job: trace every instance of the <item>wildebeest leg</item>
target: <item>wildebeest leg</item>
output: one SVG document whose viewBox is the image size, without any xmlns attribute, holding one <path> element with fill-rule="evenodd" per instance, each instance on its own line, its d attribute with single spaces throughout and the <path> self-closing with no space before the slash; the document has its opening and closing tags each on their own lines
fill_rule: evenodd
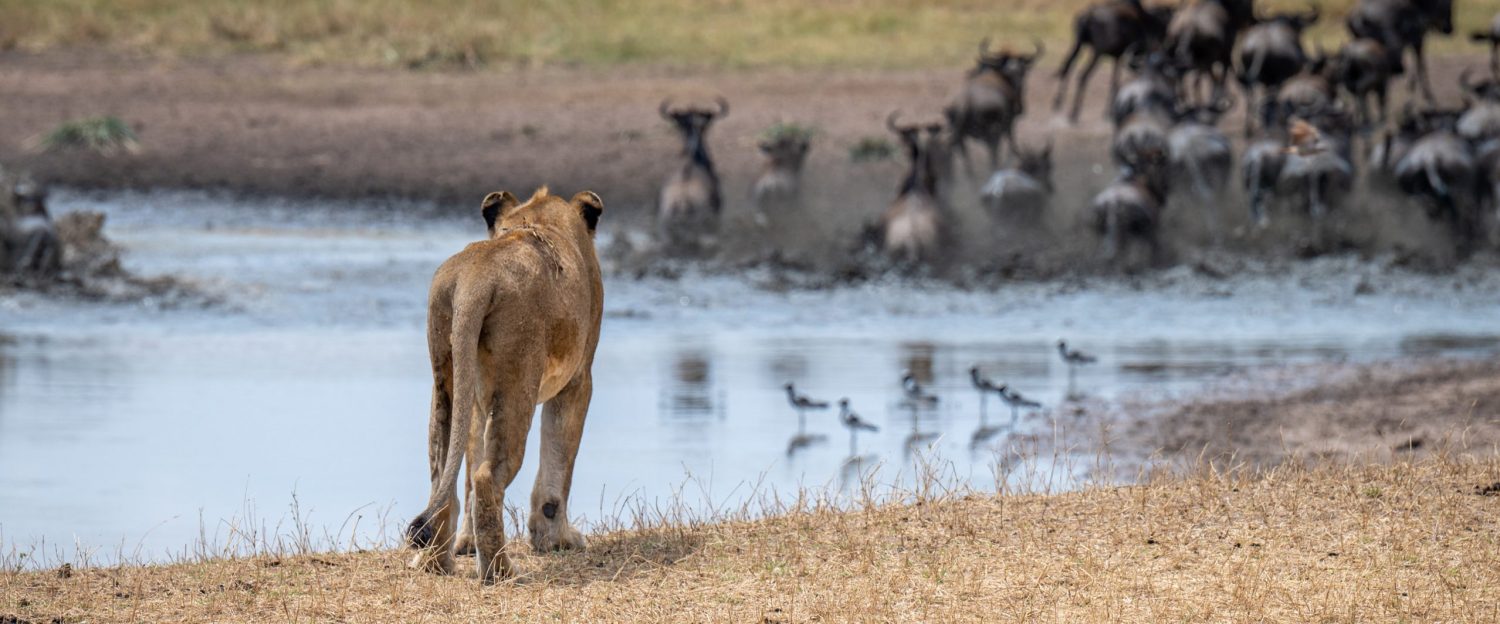
<svg viewBox="0 0 1500 624">
<path fill-rule="evenodd" d="M 1375 92 L 1379 117 L 1379 121 L 1382 125 L 1388 120 L 1388 87 L 1387 83 L 1383 81 Z"/>
<path fill-rule="evenodd" d="M 51 275 L 58 270 L 60 263 L 60 251 L 56 236 L 51 230 L 41 229 L 30 233 L 26 239 L 20 258 L 19 267 L 23 270 L 30 271 L 44 275 Z"/>
<path fill-rule="evenodd" d="M 967 141 L 960 135 L 951 145 L 954 151 L 956 151 L 963 162 L 966 176 L 971 180 L 975 180 L 976 176 L 970 156 L 967 150 Z"/>
<path fill-rule="evenodd" d="M 1412 46 L 1413 51 L 1416 64 L 1416 71 L 1411 79 L 1414 85 L 1419 83 L 1424 97 L 1429 104 L 1435 104 L 1435 97 L 1432 91 L 1425 64 L 1422 39 L 1418 39 Z M 1415 91 L 1415 85 L 1410 90 Z"/>
<path fill-rule="evenodd" d="M 1119 206 L 1108 206 L 1105 210 L 1105 230 L 1104 234 L 1105 242 L 1104 256 L 1106 260 L 1115 260 L 1120 252 L 1123 242 L 1123 229 L 1119 221 Z"/>
<path fill-rule="evenodd" d="M 1059 85 L 1054 98 L 1053 107 L 1054 111 L 1060 110 L 1066 94 L 1068 82 L 1068 77 L 1074 63 L 1082 49 L 1084 42 L 1079 33 L 1075 33 L 1075 41 L 1064 62 L 1056 75 Z"/>
<path fill-rule="evenodd" d="M 591 373 L 584 371 L 544 406 L 541 422 L 540 464 L 535 485 L 532 489 L 529 525 L 533 549 L 539 552 L 585 548 L 586 540 L 568 521 L 568 503 L 575 462 L 592 393 Z"/>
<path fill-rule="evenodd" d="M 1076 123 L 1078 120 L 1083 99 L 1086 92 L 1087 81 L 1094 70 L 1099 59 L 1099 55 L 1097 51 L 1091 50 L 1090 54 L 1090 58 L 1080 73 L 1074 95 L 1074 102 L 1069 117 L 1070 121 Z"/>
<path fill-rule="evenodd" d="M 512 573 L 511 562 L 503 552 L 505 541 L 503 518 L 504 490 L 514 478 L 523 460 L 527 435 L 534 411 L 537 383 L 516 376 L 486 388 L 485 400 L 480 403 L 479 414 L 483 416 L 484 426 L 476 445 L 471 445 L 471 458 L 479 459 L 473 477 L 474 504 L 470 508 L 476 554 L 477 573 L 482 582 L 491 583 Z M 541 370 L 541 366 L 528 362 L 515 362 L 512 370 Z"/>
<path fill-rule="evenodd" d="M 1121 56 L 1113 56 L 1111 59 L 1111 72 L 1109 90 L 1109 96 L 1103 109 L 1103 114 L 1106 119 L 1111 119 L 1113 112 L 1112 108 L 1117 96 L 1121 73 Z"/>
<path fill-rule="evenodd" d="M 1244 124 L 1244 136 L 1248 138 L 1253 135 L 1253 128 L 1256 116 L 1261 115 L 1264 107 L 1264 99 L 1268 97 L 1268 88 L 1262 87 L 1262 97 L 1259 101 L 1255 97 L 1255 87 L 1251 85 L 1245 88 L 1245 98 L 1246 106 Z"/>
</svg>

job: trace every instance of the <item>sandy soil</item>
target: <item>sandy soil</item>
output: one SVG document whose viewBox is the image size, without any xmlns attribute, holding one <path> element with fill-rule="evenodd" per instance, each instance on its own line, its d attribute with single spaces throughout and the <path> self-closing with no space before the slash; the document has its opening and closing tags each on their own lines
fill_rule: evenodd
<svg viewBox="0 0 1500 624">
<path fill-rule="evenodd" d="M 1324 364 L 1254 372 L 1198 394 L 1186 401 L 1159 405 L 1116 406 L 1129 414 L 1108 429 L 1109 446 L 1127 466 L 1142 452 L 1180 466 L 1206 458 L 1222 465 L 1241 463 L 1265 467 L 1291 460 L 1329 459 L 1341 462 L 1390 461 L 1434 455 L 1500 455 L 1500 359 L 1477 360 L 1402 361 L 1357 365 Z"/>
<path fill-rule="evenodd" d="M 673 520 L 638 530 L 595 534 L 587 551 L 534 555 L 521 538 L 509 542 L 517 578 L 484 588 L 471 576 L 472 558 L 460 559 L 462 574 L 441 577 L 405 569 L 406 551 L 387 548 L 346 554 L 298 554 L 294 545 L 269 546 L 261 557 L 190 561 L 168 566 L 65 567 L 18 573 L 0 568 L 0 622 L 182 621 L 335 622 L 564 621 L 715 622 L 1493 622 L 1500 607 L 1500 527 L 1494 522 L 1500 466 L 1490 461 L 1421 461 L 1392 466 L 1286 468 L 1254 476 L 1205 471 L 1127 488 L 1094 488 L 1058 495 L 919 495 L 904 505 L 859 504 L 843 512 L 807 503 L 759 521 L 694 523 Z"/>
</svg>

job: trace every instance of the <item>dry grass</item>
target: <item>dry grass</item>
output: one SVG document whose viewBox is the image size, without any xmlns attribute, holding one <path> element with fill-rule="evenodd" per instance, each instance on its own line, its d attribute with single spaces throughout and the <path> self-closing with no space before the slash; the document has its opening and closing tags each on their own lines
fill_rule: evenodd
<svg viewBox="0 0 1500 624">
<path fill-rule="evenodd" d="M 1500 459 L 1464 460 L 1442 457 L 1390 466 L 1286 466 L 1256 475 L 1204 471 L 1131 487 L 1095 488 L 1062 495 L 930 496 L 902 505 L 873 505 L 844 512 L 809 507 L 766 520 L 706 524 L 684 523 L 597 535 L 587 552 L 541 556 L 515 552 L 520 578 L 485 589 L 471 578 L 430 576 L 405 570 L 401 551 L 220 560 L 177 565 L 0 574 L 0 619 L 83 621 L 724 621 L 802 622 L 806 621 L 1335 622 L 1500 622 L 1500 497 L 1475 489 L 1500 481 Z"/>
<path fill-rule="evenodd" d="M 820 67 L 929 67 L 968 63 L 976 42 L 985 35 L 1022 44 L 1040 36 L 1059 54 L 1068 39 L 1072 13 L 1090 0 L 1013 0 L 1003 3 L 975 0 L 645 0 L 625 2 L 614 0 L 492 1 L 438 0 L 422 3 L 393 0 L 0 0 L 0 49 L 40 50 L 62 46 L 95 45 L 165 55 L 200 55 L 251 51 L 283 54 L 301 62 L 420 68 L 557 64 L 608 65 L 638 63 L 726 67 L 761 66 Z M 1500 6 L 1500 0 L 1473 0 L 1459 3 L 1456 19 L 1462 30 L 1481 27 Z M 1328 18 L 1313 34 L 1331 44 L 1342 37 L 1341 17 L 1354 0 L 1333 0 L 1321 3 Z M 1436 42 L 1437 50 L 1469 49 L 1462 36 Z M 1265 6 L 1302 8 L 1302 0 L 1274 0 Z"/>
</svg>

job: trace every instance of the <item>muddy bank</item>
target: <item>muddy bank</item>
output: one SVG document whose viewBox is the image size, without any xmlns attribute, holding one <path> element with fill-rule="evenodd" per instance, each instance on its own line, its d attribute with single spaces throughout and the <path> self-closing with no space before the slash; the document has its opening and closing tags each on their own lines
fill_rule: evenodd
<svg viewBox="0 0 1500 624">
<path fill-rule="evenodd" d="M 1131 405 L 1129 400 L 1113 407 L 1130 414 L 1111 427 L 1109 447 L 1123 451 L 1122 458 L 1149 456 L 1180 466 L 1206 459 L 1220 465 L 1274 466 L 1290 459 L 1302 461 L 1385 462 L 1436 455 L 1492 457 L 1500 450 L 1500 359 L 1490 357 L 1482 360 L 1408 359 L 1362 364 L 1324 363 L 1254 371 L 1210 386 L 1203 393 L 1180 402 L 1155 406 Z M 1432 337 L 1427 340 L 1459 343 L 1460 337 Z"/>
<path fill-rule="evenodd" d="M 849 151 L 866 138 L 888 140 L 884 116 L 898 108 L 914 119 L 934 116 L 961 80 L 965 67 L 893 71 L 766 70 L 718 72 L 640 67 L 608 70 L 553 68 L 490 73 L 393 71 L 292 66 L 263 56 L 170 61 L 77 50 L 40 54 L 0 53 L 0 164 L 23 165 L 49 181 L 87 188 L 212 188 L 275 196 L 359 198 L 381 207 L 385 196 L 436 199 L 447 213 L 474 211 L 479 197 L 498 188 L 526 190 L 545 183 L 565 192 L 586 188 L 601 193 L 609 207 L 605 228 L 645 227 L 659 187 L 679 152 L 678 138 L 656 112 L 663 97 L 704 101 L 722 93 L 731 104 L 730 114 L 712 128 L 708 140 L 724 184 L 725 240 L 719 259 L 726 265 L 781 263 L 837 274 L 852 264 L 863 272 L 871 265 L 855 258 L 860 229 L 887 208 L 904 170 L 900 158 L 854 163 Z M 1044 278 L 1107 266 L 1097 255 L 1082 215 L 1090 197 L 1115 177 L 1105 152 L 1110 128 L 1101 115 L 1106 76 L 1094 79 L 1081 124 L 1069 127 L 1051 109 L 1055 58 L 1048 57 L 1029 78 L 1027 111 L 1018 128 L 1023 146 L 1055 141 L 1057 196 L 1039 229 L 1017 229 L 995 224 L 979 209 L 963 173 L 953 191 L 956 263 L 936 273 L 961 280 L 965 270 L 1008 278 Z M 1340 251 L 1394 255 L 1423 266 L 1446 267 L 1450 250 L 1445 233 L 1416 209 L 1377 191 L 1354 197 L 1332 235 L 1319 235 L 1298 219 L 1283 219 L 1264 232 L 1246 228 L 1243 200 L 1231 190 L 1219 217 L 1227 234 L 1224 251 L 1289 259 Z M 782 120 L 816 127 L 805 175 L 805 206 L 764 230 L 750 216 L 749 190 L 763 163 L 754 146 L 759 132 Z M 36 154 L 26 149 L 27 141 L 66 120 L 100 114 L 119 115 L 140 134 L 140 152 L 109 157 L 83 153 Z M 1210 238 L 1197 205 L 1167 211 L 1164 237 L 1176 262 L 1196 265 Z M 1483 65 L 1481 57 L 1436 58 L 1433 73 L 1441 98 L 1457 104 L 1454 82 L 1462 67 Z M 1222 122 L 1231 135 L 1241 126 L 1237 112 Z"/>
</svg>

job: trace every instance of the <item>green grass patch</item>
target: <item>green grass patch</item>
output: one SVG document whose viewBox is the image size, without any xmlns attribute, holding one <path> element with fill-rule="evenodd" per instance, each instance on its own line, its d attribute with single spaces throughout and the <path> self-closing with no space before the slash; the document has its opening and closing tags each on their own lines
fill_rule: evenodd
<svg viewBox="0 0 1500 624">
<path fill-rule="evenodd" d="M 113 116 L 99 116 L 68 121 L 63 123 L 41 137 L 37 142 L 38 147 L 45 150 L 86 150 L 108 155 L 136 150 L 139 145 L 138 137 L 125 121 Z"/>
</svg>

